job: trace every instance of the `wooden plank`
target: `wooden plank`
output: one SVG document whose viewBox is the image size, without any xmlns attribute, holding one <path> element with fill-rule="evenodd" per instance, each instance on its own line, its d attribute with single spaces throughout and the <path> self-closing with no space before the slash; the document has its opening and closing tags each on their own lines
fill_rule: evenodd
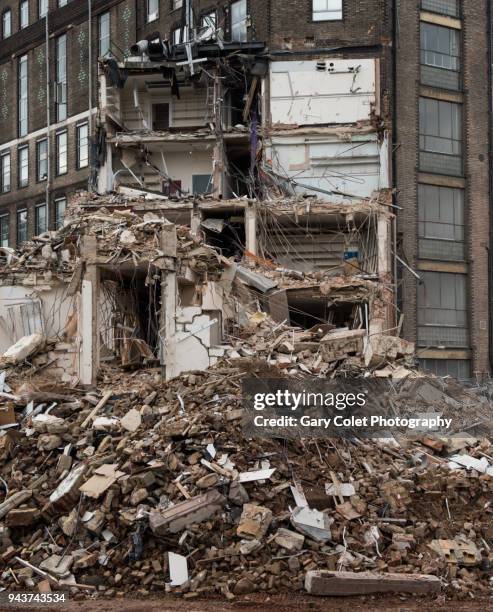
<svg viewBox="0 0 493 612">
<path fill-rule="evenodd" d="M 438 577 L 430 575 L 408 574 L 379 574 L 371 572 L 365 572 L 309 571 L 305 578 L 305 590 L 312 595 L 325 596 L 345 596 L 362 595 L 378 593 L 399 593 L 432 594 L 440 593 L 442 583 Z"/>
</svg>

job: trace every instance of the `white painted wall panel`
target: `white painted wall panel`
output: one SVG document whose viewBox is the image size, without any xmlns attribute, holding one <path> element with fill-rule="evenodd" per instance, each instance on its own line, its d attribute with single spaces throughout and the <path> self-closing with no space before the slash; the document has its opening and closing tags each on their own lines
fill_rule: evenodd
<svg viewBox="0 0 493 612">
<path fill-rule="evenodd" d="M 370 118 L 371 111 L 376 99 L 376 65 L 374 59 L 341 60 L 337 59 L 322 59 L 324 60 L 302 61 L 272 62 L 270 73 L 271 107 L 272 124 L 305 125 L 328 124 L 349 124 Z"/>
<path fill-rule="evenodd" d="M 386 151 L 388 144 L 386 140 L 380 144 L 375 133 L 370 135 L 353 137 L 351 142 L 344 142 L 334 137 L 301 137 L 277 136 L 272 138 L 271 145 L 265 154 L 271 161 L 274 172 L 283 177 L 289 177 L 298 184 L 295 188 L 297 193 L 305 193 L 316 194 L 323 199 L 340 201 L 340 196 L 320 193 L 314 190 L 337 191 L 352 195 L 356 198 L 370 198 L 375 191 L 388 187 L 388 169 L 381 167 L 387 163 Z"/>
</svg>

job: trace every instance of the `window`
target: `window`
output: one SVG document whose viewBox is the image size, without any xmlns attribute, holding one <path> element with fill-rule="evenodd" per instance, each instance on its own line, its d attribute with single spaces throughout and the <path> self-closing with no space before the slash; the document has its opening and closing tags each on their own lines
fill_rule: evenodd
<svg viewBox="0 0 493 612">
<path fill-rule="evenodd" d="M 0 247 L 9 247 L 9 214 L 4 214 L 0 216 Z"/>
<path fill-rule="evenodd" d="M 177 28 L 172 31 L 172 39 L 173 45 L 178 45 L 185 41 L 185 28 Z"/>
<path fill-rule="evenodd" d="M 18 69 L 18 131 L 20 137 L 27 135 L 28 131 L 28 56 L 25 55 L 19 58 Z"/>
<path fill-rule="evenodd" d="M 29 150 L 27 145 L 18 149 L 18 184 L 20 188 L 27 187 L 29 180 Z"/>
<path fill-rule="evenodd" d="M 61 175 L 67 173 L 68 167 L 68 160 L 67 153 L 68 149 L 67 142 L 67 131 L 63 131 L 56 134 L 56 142 L 57 164 L 57 175 Z"/>
<path fill-rule="evenodd" d="M 442 377 L 451 376 L 459 380 L 469 380 L 471 377 L 471 362 L 468 360 L 433 359 L 420 359 L 419 362 L 420 367 L 425 371 L 432 372 L 435 376 Z"/>
<path fill-rule="evenodd" d="M 0 154 L 0 181 L 1 193 L 6 193 L 10 191 L 11 187 L 11 157 L 10 152 Z"/>
<path fill-rule="evenodd" d="M 16 219 L 17 247 L 22 246 L 22 243 L 26 242 L 27 238 L 27 209 L 17 211 Z"/>
<path fill-rule="evenodd" d="M 458 30 L 422 22 L 421 27 L 421 80 L 423 84 L 457 90 L 460 84 L 460 34 Z"/>
<path fill-rule="evenodd" d="M 59 229 L 63 226 L 64 216 L 66 208 L 66 198 L 60 198 L 55 201 L 55 229 Z"/>
<path fill-rule="evenodd" d="M 204 37 L 210 38 L 214 36 L 217 26 L 217 18 L 216 13 L 217 12 L 213 11 L 208 13 L 201 16 L 200 23 L 200 27 L 204 32 Z"/>
<path fill-rule="evenodd" d="M 463 274 L 459 274 L 439 272 L 420 272 L 422 281 L 418 286 L 418 344 L 422 347 L 439 347 L 443 346 L 450 347 L 467 348 L 469 344 L 468 325 L 468 315 L 466 303 L 467 277 Z"/>
<path fill-rule="evenodd" d="M 56 41 L 56 99 L 57 121 L 62 121 L 66 119 L 67 115 L 67 59 L 66 55 L 67 47 L 67 35 L 65 34 L 58 37 Z"/>
<path fill-rule="evenodd" d="M 232 41 L 243 42 L 247 41 L 247 0 L 239 0 L 231 4 L 231 37 Z"/>
<path fill-rule="evenodd" d="M 48 152 L 47 139 L 43 139 L 36 143 L 36 154 L 37 174 L 36 181 L 43 181 L 47 179 L 48 171 Z"/>
<path fill-rule="evenodd" d="M 152 104 L 152 129 L 155 131 L 164 131 L 170 128 L 170 107 L 168 103 L 161 103 L 157 104 Z"/>
<path fill-rule="evenodd" d="M 419 256 L 423 258 L 444 260 L 463 261 L 465 256 L 464 241 L 464 191 L 461 189 L 420 184 L 418 188 L 418 222 L 419 244 Z"/>
<path fill-rule="evenodd" d="M 420 170 L 441 174 L 462 175 L 462 106 L 459 104 L 427 98 L 420 98 L 419 113 L 420 111 L 419 128 Z"/>
<path fill-rule="evenodd" d="M 312 15 L 313 21 L 318 21 L 341 20 L 343 16 L 342 11 L 342 0 L 313 0 L 313 8 Z"/>
<path fill-rule="evenodd" d="M 87 167 L 89 164 L 89 149 L 88 128 L 88 124 L 86 123 L 81 125 L 77 126 L 77 168 L 79 169 Z"/>
<path fill-rule="evenodd" d="M 40 19 L 47 15 L 48 11 L 48 0 L 38 0 L 38 16 Z"/>
<path fill-rule="evenodd" d="M 422 0 L 422 8 L 425 10 L 446 15 L 454 17 L 459 17 L 459 0 Z"/>
<path fill-rule="evenodd" d="M 147 23 L 157 20 L 159 16 L 159 0 L 147 0 Z"/>
<path fill-rule="evenodd" d="M 172 10 L 175 10 L 181 8 L 183 3 L 183 0 L 172 0 Z"/>
<path fill-rule="evenodd" d="M 5 11 L 4 12 L 2 16 L 2 37 L 5 39 L 11 36 L 12 32 L 12 17 L 11 10 L 9 9 Z"/>
<path fill-rule="evenodd" d="M 192 190 L 194 195 L 198 194 L 202 194 L 211 193 L 213 186 L 212 181 L 212 177 L 209 173 L 204 175 L 192 175 Z"/>
<path fill-rule="evenodd" d="M 20 5 L 20 29 L 24 29 L 25 28 L 29 25 L 29 0 L 23 0 Z"/>
<path fill-rule="evenodd" d="M 111 36 L 110 31 L 110 12 L 106 12 L 99 16 L 99 56 L 102 57 L 106 55 L 110 50 L 110 40 Z"/>
<path fill-rule="evenodd" d="M 41 204 L 36 206 L 35 211 L 35 235 L 39 236 L 47 231 L 47 215 L 46 213 L 47 209 L 46 204 Z"/>
</svg>

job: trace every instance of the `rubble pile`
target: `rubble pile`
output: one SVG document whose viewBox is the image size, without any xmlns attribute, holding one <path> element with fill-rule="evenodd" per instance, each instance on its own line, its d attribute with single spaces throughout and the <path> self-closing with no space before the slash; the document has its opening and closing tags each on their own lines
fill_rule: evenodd
<svg viewBox="0 0 493 612">
<path fill-rule="evenodd" d="M 12 370 L 1 376 L 0 395 L 21 426 L 4 428 L 0 436 L 0 566 L 2 589 L 19 590 L 71 588 L 76 596 L 142 594 L 170 591 L 190 598 L 221 594 L 229 599 L 255 591 L 277 592 L 303 589 L 307 575 L 314 584 L 313 571 L 366 572 L 393 579 L 394 574 L 428 574 L 439 577 L 449 592 L 464 596 L 491 589 L 493 445 L 464 433 L 446 439 L 423 437 L 412 440 L 246 440 L 242 431 L 241 381 L 245 376 L 282 377 L 286 372 L 261 360 L 223 360 L 209 371 L 185 374 L 164 384 L 155 370 L 123 375 L 107 366 L 99 390 L 88 391 L 26 381 Z M 436 410 L 451 401 L 483 402 L 475 391 L 426 379 L 421 393 Z M 395 376 L 396 403 L 417 391 L 418 378 Z"/>
</svg>

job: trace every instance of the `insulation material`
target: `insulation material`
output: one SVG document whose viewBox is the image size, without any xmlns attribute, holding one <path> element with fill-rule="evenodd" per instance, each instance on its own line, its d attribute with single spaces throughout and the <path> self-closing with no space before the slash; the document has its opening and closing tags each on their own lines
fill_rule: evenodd
<svg viewBox="0 0 493 612">
<path fill-rule="evenodd" d="M 376 63 L 374 59 L 341 60 L 337 59 L 323 59 L 308 61 L 288 61 L 272 62 L 270 71 L 271 115 L 273 124 L 305 125 L 328 124 L 348 124 L 369 119 L 376 100 Z"/>
</svg>

